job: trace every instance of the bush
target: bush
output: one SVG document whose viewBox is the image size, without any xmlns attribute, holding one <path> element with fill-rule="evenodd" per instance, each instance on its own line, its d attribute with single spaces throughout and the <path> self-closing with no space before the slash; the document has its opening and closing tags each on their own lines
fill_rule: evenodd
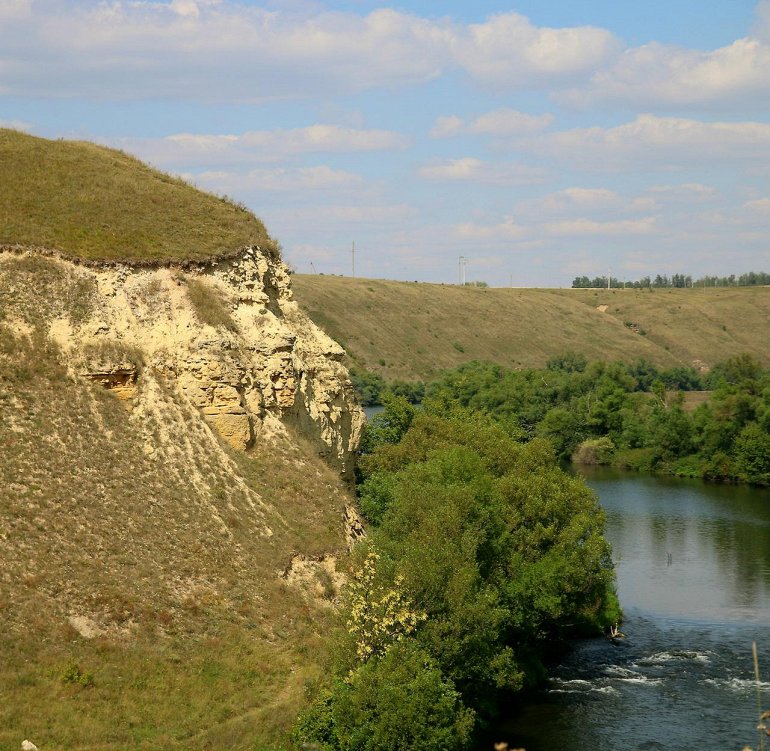
<svg viewBox="0 0 770 751">
<path fill-rule="evenodd" d="M 572 456 L 572 461 L 579 464 L 590 465 L 607 465 L 611 463 L 615 452 L 615 445 L 609 437 L 604 437 L 588 439 L 582 442 L 575 451 Z"/>
<path fill-rule="evenodd" d="M 293 736 L 300 743 L 315 743 L 324 751 L 459 751 L 469 746 L 475 714 L 464 706 L 452 682 L 443 678 L 436 664 L 415 642 L 397 643 L 380 658 L 370 660 L 359 668 L 346 680 L 336 680 L 331 690 L 299 719 Z"/>
</svg>

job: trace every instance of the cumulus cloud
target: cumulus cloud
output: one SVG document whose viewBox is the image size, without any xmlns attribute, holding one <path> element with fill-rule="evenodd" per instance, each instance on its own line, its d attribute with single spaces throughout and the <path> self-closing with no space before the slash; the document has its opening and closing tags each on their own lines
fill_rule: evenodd
<svg viewBox="0 0 770 751">
<path fill-rule="evenodd" d="M 660 117 L 650 114 L 641 114 L 632 122 L 608 128 L 597 126 L 546 134 L 520 141 L 519 147 L 528 148 L 537 153 L 573 163 L 585 169 L 598 170 L 621 169 L 632 165 L 649 169 L 669 169 L 674 166 L 712 163 L 718 160 L 726 160 L 750 162 L 753 167 L 759 162 L 770 162 L 770 124 L 758 122 L 709 122 L 682 118 Z"/>
<path fill-rule="evenodd" d="M 637 213 L 641 211 L 648 211 L 656 204 L 653 198 L 640 196 L 634 197 L 627 197 L 609 189 L 603 188 L 570 187 L 544 196 L 519 202 L 517 206 L 517 212 L 533 216 L 545 215 L 582 213 L 587 211 L 617 214 L 622 212 Z"/>
<path fill-rule="evenodd" d="M 404 203 L 396 204 L 386 204 L 364 203 L 355 204 L 313 205 L 315 206 L 274 210 L 271 215 L 282 223 L 298 221 L 310 228 L 320 225 L 332 225 L 337 233 L 346 224 L 363 224 L 396 225 L 416 215 L 417 211 L 413 206 Z"/>
<path fill-rule="evenodd" d="M 528 227 L 518 224 L 511 218 L 505 218 L 503 222 L 496 224 L 481 224 L 473 222 L 466 222 L 455 225 L 454 230 L 457 237 L 464 240 L 496 241 L 505 240 L 518 240 L 526 237 L 531 232 Z"/>
<path fill-rule="evenodd" d="M 547 172 L 543 168 L 514 163 L 489 163 L 474 157 L 465 157 L 446 162 L 435 164 L 425 165 L 419 169 L 418 175 L 424 179 L 440 181 L 469 181 L 492 184 L 525 185 L 540 183 L 545 179 Z"/>
<path fill-rule="evenodd" d="M 179 99 L 254 101 L 308 95 L 312 96 L 426 81 L 436 76 L 450 63 L 453 32 L 447 22 L 437 22 L 383 8 L 364 15 L 326 11 L 302 13 L 272 10 L 232 1 L 177 0 L 173 2 L 116 0 L 112 2 L 39 0 L 33 4 L 31 14 L 16 14 L 0 27 L 0 68 L 3 72 L 3 84 L 9 91 L 26 95 L 77 96 L 111 99 L 174 97 Z M 13 60 L 12 68 L 1 65 Z"/>
<path fill-rule="evenodd" d="M 651 216 L 639 219 L 612 221 L 599 221 L 583 218 L 572 220 L 558 221 L 544 224 L 543 228 L 549 235 L 562 236 L 599 236 L 616 235 L 620 236 L 629 235 L 647 235 L 656 231 L 656 218 Z"/>
<path fill-rule="evenodd" d="M 664 106 L 721 105 L 736 104 L 764 106 L 764 100 L 755 98 L 770 95 L 770 45 L 755 38 L 745 37 L 723 47 L 708 52 L 654 43 L 626 50 L 614 64 L 593 74 L 588 83 L 565 92 L 559 97 L 571 105 L 584 106 L 599 102 L 621 103 L 641 108 L 654 108 Z"/>
<path fill-rule="evenodd" d="M 297 155 L 315 153 L 343 153 L 391 150 L 407 148 L 408 140 L 396 132 L 378 129 L 357 129 L 325 124 L 315 124 L 303 128 L 250 131 L 240 134 L 175 134 L 162 138 L 135 138 L 111 139 L 110 145 L 123 148 L 157 165 L 195 167 L 263 162 L 278 162 Z"/>
<path fill-rule="evenodd" d="M 460 34 L 455 42 L 456 57 L 459 64 L 475 78 L 488 84 L 501 88 L 516 86 L 530 87 L 544 81 L 558 81 L 589 73 L 608 61 L 620 50 L 620 41 L 608 30 L 588 26 L 565 28 L 536 27 L 523 15 L 511 12 L 493 16 L 483 23 L 470 25 Z"/>
<path fill-rule="evenodd" d="M 480 24 L 465 25 L 446 18 L 432 19 L 390 9 L 377 9 L 365 15 L 320 9 L 315 5 L 300 11 L 280 6 L 278 11 L 230 0 L 158 0 L 98 2 L 94 0 L 8 0 L 0 5 L 0 88 L 11 94 L 30 96 L 73 96 L 109 99 L 169 97 L 209 101 L 226 100 L 252 102 L 299 96 L 319 96 L 426 82 L 449 70 L 463 69 L 478 81 L 498 88 L 527 87 L 549 81 L 565 83 L 590 73 L 614 54 L 619 44 L 609 31 L 590 27 L 548 28 L 534 26 L 526 17 L 512 12 L 492 17 Z"/>
<path fill-rule="evenodd" d="M 548 113 L 541 115 L 533 115 L 509 108 L 503 108 L 483 114 L 468 122 L 456 115 L 439 117 L 429 134 L 433 137 L 437 138 L 461 135 L 476 135 L 507 136 L 531 133 L 540 131 L 548 127 L 553 122 L 553 116 Z"/>
<path fill-rule="evenodd" d="M 347 171 L 336 170 L 324 165 L 320 166 L 270 169 L 260 168 L 243 173 L 224 171 L 206 171 L 193 175 L 182 175 L 204 188 L 220 193 L 226 194 L 263 191 L 311 191 L 341 189 L 359 186 L 363 183 L 361 176 Z"/>
</svg>

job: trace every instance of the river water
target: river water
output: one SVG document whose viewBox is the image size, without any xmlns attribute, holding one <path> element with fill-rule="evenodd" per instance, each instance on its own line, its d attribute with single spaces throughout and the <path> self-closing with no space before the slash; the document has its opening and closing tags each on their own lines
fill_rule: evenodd
<svg viewBox="0 0 770 751">
<path fill-rule="evenodd" d="M 565 662 L 552 670 L 548 687 L 532 696 L 516 715 L 499 726 L 497 736 L 529 751 L 624 751 L 647 749 L 738 751 L 747 744 L 757 748 L 757 700 L 751 646 L 756 640 L 760 654 L 762 708 L 770 709 L 770 492 L 751 488 L 709 485 L 696 481 L 655 478 L 598 470 L 587 472 L 586 481 L 597 493 L 607 516 L 606 534 L 613 547 L 626 638 L 614 645 L 608 638 L 582 641 Z"/>
</svg>

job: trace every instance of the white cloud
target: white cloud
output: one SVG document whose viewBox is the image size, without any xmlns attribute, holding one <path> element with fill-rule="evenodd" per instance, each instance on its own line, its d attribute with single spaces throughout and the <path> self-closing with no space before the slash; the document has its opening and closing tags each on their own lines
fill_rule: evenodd
<svg viewBox="0 0 770 751">
<path fill-rule="evenodd" d="M 656 231 L 656 217 L 645 217 L 640 219 L 612 221 L 599 221 L 583 218 L 573 220 L 559 221 L 544 224 L 543 228 L 549 235 L 560 236 L 586 236 L 629 235 L 650 234 Z"/>
<path fill-rule="evenodd" d="M 770 198 L 762 198 L 749 201 L 744 204 L 744 208 L 748 209 L 753 212 L 770 215 Z"/>
<path fill-rule="evenodd" d="M 449 116 L 439 117 L 430 133 L 433 138 L 461 135 L 479 135 L 506 136 L 532 133 L 540 131 L 548 127 L 553 122 L 553 116 L 547 113 L 542 115 L 533 115 L 509 108 L 504 108 L 483 114 L 468 123 L 458 116 Z"/>
<path fill-rule="evenodd" d="M 654 43 L 626 50 L 610 68 L 597 71 L 586 85 L 577 87 L 564 93 L 561 98 L 573 105 L 584 106 L 597 102 L 619 102 L 639 108 L 653 108 L 663 106 L 676 106 L 726 104 L 740 102 L 744 105 L 764 106 L 764 100 L 756 98 L 770 94 L 770 46 L 755 38 L 745 37 L 713 51 L 701 51 Z"/>
<path fill-rule="evenodd" d="M 443 163 L 426 165 L 420 168 L 418 173 L 423 179 L 442 181 L 470 181 L 489 184 L 528 185 L 542 182 L 545 178 L 547 173 L 543 168 L 514 163 L 489 163 L 473 157 L 465 157 Z"/>
<path fill-rule="evenodd" d="M 555 81 L 590 73 L 616 54 L 620 47 L 619 41 L 607 30 L 588 26 L 567 28 L 535 27 L 525 16 L 512 12 L 493 16 L 483 23 L 470 25 L 459 37 L 455 44 L 457 60 L 475 79 L 502 89 L 517 86 L 530 87 L 544 81 Z"/>
<path fill-rule="evenodd" d="M 632 122 L 609 128 L 596 126 L 540 135 L 519 141 L 519 148 L 527 148 L 546 157 L 554 157 L 591 170 L 610 170 L 621 169 L 631 165 L 650 170 L 669 169 L 676 166 L 699 164 L 711 164 L 718 160 L 745 161 L 753 167 L 759 162 L 770 162 L 770 124 L 758 122 L 705 122 L 691 119 L 658 117 L 650 114 L 641 114 Z"/>
<path fill-rule="evenodd" d="M 700 202 L 712 199 L 717 195 L 717 191 L 715 187 L 699 183 L 685 183 L 674 185 L 656 185 L 648 188 L 647 192 L 657 197 L 662 197 L 669 202 L 673 201 L 682 202 Z"/>
<path fill-rule="evenodd" d="M 281 209 L 272 212 L 272 216 L 276 218 L 283 223 L 298 221 L 306 225 L 309 231 L 318 224 L 331 224 L 337 232 L 344 231 L 344 224 L 367 224 L 396 225 L 405 220 L 412 217 L 417 213 L 415 208 L 407 204 L 375 204 L 350 204 L 316 205 L 308 207 Z"/>
<path fill-rule="evenodd" d="M 31 131 L 33 128 L 32 124 L 21 120 L 8 120 L 0 119 L 0 128 L 4 128 L 22 131 Z"/>
<path fill-rule="evenodd" d="M 195 167 L 207 165 L 222 165 L 280 161 L 296 155 L 315 153 L 342 153 L 390 150 L 406 148 L 408 141 L 405 137 L 392 131 L 377 129 L 356 129 L 324 124 L 317 124 L 306 127 L 286 130 L 258 131 L 249 131 L 239 135 L 223 134 L 175 134 L 160 139 L 142 138 L 113 139 L 109 143 L 137 154 L 157 165 Z"/>
<path fill-rule="evenodd" d="M 0 27 L 0 57 L 17 63 L 4 75 L 6 87 L 18 94 L 38 96 L 80 96 L 110 99 L 165 97 L 211 101 L 229 100 L 251 102 L 299 96 L 319 96 L 374 87 L 416 83 L 431 79 L 452 63 L 451 42 L 455 33 L 448 22 L 436 22 L 383 8 L 364 15 L 329 11 L 299 12 L 270 10 L 230 0 L 216 2 L 177 0 L 173 2 L 116 0 L 111 2 L 36 0 L 29 18 L 16 14 L 14 22 Z"/>
<path fill-rule="evenodd" d="M 255 101 L 302 96 L 319 97 L 377 87 L 389 87 L 426 82 L 449 70 L 464 69 L 479 82 L 500 88 L 529 87 L 551 81 L 566 83 L 594 71 L 612 55 L 619 45 L 609 31 L 590 27 L 556 28 L 537 27 L 516 12 L 494 16 L 480 24 L 469 25 L 382 8 L 365 15 L 320 9 L 317 3 L 300 10 L 281 3 L 276 11 L 232 0 L 131 1 L 61 0 L 5 0 L 0 5 L 0 63 L 4 89 L 15 95 L 125 99 L 168 97 L 206 101 Z"/>
<path fill-rule="evenodd" d="M 249 191 L 303 191 L 326 190 L 359 186 L 363 181 L 359 175 L 345 171 L 336 170 L 324 165 L 310 167 L 284 168 L 269 169 L 263 168 L 251 170 L 246 173 L 240 173 L 224 171 L 206 171 L 197 174 L 184 176 L 204 188 L 226 194 Z"/>
<path fill-rule="evenodd" d="M 32 14 L 32 0 L 4 0 L 0 5 L 0 21 L 8 22 L 9 21 L 29 18 Z"/>
<path fill-rule="evenodd" d="M 569 214 L 582 214 L 587 211 L 602 214 L 615 214 L 647 212 L 655 207 L 655 201 L 652 197 L 641 196 L 631 197 L 619 194 L 615 191 L 604 188 L 571 187 L 544 196 L 519 202 L 516 206 L 517 214 L 527 215 L 536 217 Z"/>
<path fill-rule="evenodd" d="M 465 240 L 498 241 L 518 240 L 527 236 L 531 230 L 527 227 L 518 224 L 511 218 L 506 218 L 500 224 L 484 225 L 472 222 L 461 223 L 454 226 L 454 230 L 458 238 Z"/>
</svg>

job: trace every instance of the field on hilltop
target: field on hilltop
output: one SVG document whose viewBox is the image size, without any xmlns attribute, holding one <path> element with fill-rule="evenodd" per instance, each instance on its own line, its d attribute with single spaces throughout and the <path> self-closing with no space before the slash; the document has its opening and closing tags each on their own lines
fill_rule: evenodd
<svg viewBox="0 0 770 751">
<path fill-rule="evenodd" d="M 599 290 L 479 288 L 314 275 L 294 276 L 295 297 L 312 318 L 346 348 L 351 363 L 391 379 L 430 379 L 443 370 L 470 360 L 486 360 L 514 368 L 543 367 L 550 357 L 574 350 L 590 359 L 633 361 L 643 357 L 660 367 L 683 366 L 708 367 L 732 355 L 748 352 L 768 366 L 770 357 L 770 288 L 758 287 L 704 289 Z"/>
<path fill-rule="evenodd" d="M 32 246 L 58 250 L 69 256 L 98 261 L 157 262 L 201 260 L 229 253 L 246 245 L 274 246 L 262 222 L 247 210 L 231 202 L 200 191 L 181 180 L 159 171 L 122 152 L 91 143 L 59 140 L 53 141 L 6 129 L 0 129 L 0 162 L 3 174 L 0 183 L 0 244 Z"/>
</svg>

